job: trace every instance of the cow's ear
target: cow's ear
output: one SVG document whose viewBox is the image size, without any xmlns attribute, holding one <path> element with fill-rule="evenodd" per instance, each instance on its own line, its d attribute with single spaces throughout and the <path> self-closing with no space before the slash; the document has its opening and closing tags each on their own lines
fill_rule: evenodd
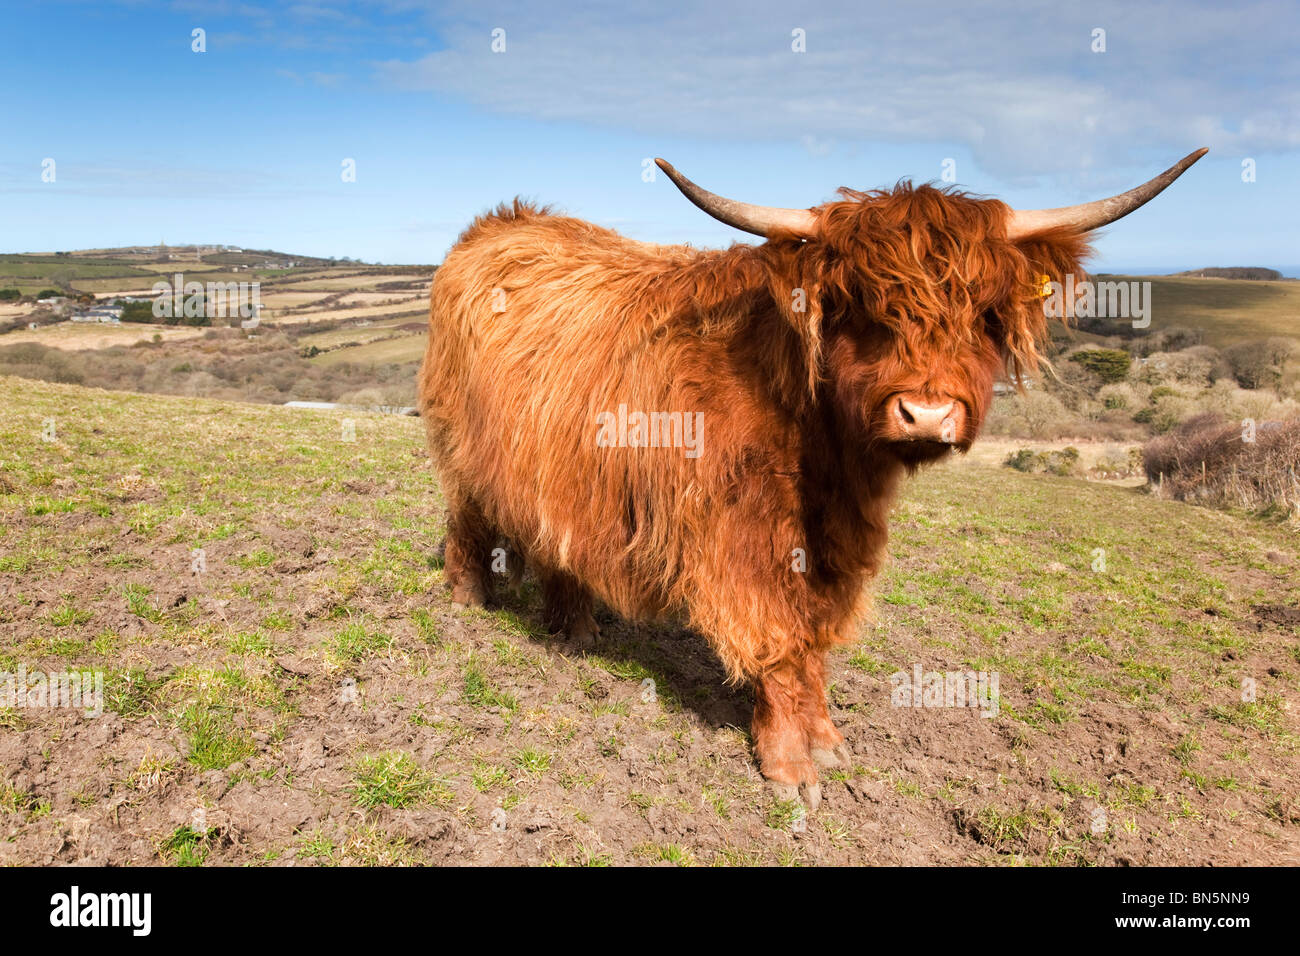
<svg viewBox="0 0 1300 956">
<path fill-rule="evenodd" d="M 1003 288 L 1007 297 L 998 311 L 1002 343 L 1014 381 L 1019 381 L 1024 374 L 1033 372 L 1042 364 L 1050 365 L 1043 348 L 1048 335 L 1048 307 L 1052 295 L 1060 296 L 1067 286 L 1066 277 L 1072 275 L 1075 281 L 1067 285 L 1073 289 L 1084 277 L 1083 262 L 1092 253 L 1086 236 L 1076 230 L 1057 228 L 1019 239 L 1014 243 L 1015 255 L 1004 261 Z"/>
<path fill-rule="evenodd" d="M 1073 275 L 1076 284 L 1085 278 L 1083 262 L 1093 253 L 1087 234 L 1066 228 L 1058 228 L 1016 240 L 1016 247 L 1028 265 L 1031 287 L 1036 283 L 1041 290 L 1043 276 L 1050 282 L 1063 283 L 1067 275 Z"/>
<path fill-rule="evenodd" d="M 768 290 L 777 311 L 798 337 L 802 353 L 802 361 L 806 366 L 806 383 L 810 395 L 815 395 L 817 386 L 822 379 L 823 303 L 823 281 L 817 270 L 813 268 L 803 243 L 791 242 L 788 249 L 770 247 L 787 244 L 768 242 L 769 254 L 767 261 Z"/>
</svg>

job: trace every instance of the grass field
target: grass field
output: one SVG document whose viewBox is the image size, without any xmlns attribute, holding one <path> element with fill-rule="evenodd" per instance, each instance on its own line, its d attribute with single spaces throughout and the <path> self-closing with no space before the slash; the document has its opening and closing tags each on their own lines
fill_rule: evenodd
<svg viewBox="0 0 1300 956">
<path fill-rule="evenodd" d="M 311 362 L 327 366 L 347 362 L 363 364 L 401 363 L 422 360 L 427 344 L 427 333 L 393 336 L 361 345 L 338 349 L 313 357 Z"/>
<path fill-rule="evenodd" d="M 1176 277 L 1134 277 L 1122 278 L 1151 281 L 1151 331 L 1179 327 L 1203 330 L 1207 344 L 1217 347 L 1226 347 L 1267 336 L 1300 337 L 1300 281 L 1252 281 L 1210 278 Z"/>
<path fill-rule="evenodd" d="M 423 320 L 427 321 L 428 311 L 427 302 L 421 297 L 380 305 L 370 305 L 321 311 L 305 311 L 280 315 L 281 320 L 287 322 L 353 321 L 361 319 L 370 319 L 400 316 L 402 321 Z"/>
<path fill-rule="evenodd" d="M 359 346 L 401 334 L 395 331 L 399 326 L 426 321 L 424 313 L 420 312 L 374 321 L 367 325 L 361 326 L 351 323 L 326 331 L 301 335 L 298 339 L 298 343 L 303 346 L 313 346 L 323 349 L 334 348 L 347 345 Z"/>
<path fill-rule="evenodd" d="M 602 612 L 603 644 L 586 654 L 542 633 L 535 584 L 490 612 L 452 609 L 434 556 L 444 514 L 418 419 L 143 396 L 0 378 L 0 587 L 0 670 L 100 669 L 106 677 L 103 717 L 56 709 L 0 709 L 0 862 L 213 865 L 472 863 L 580 864 L 893 863 L 1162 864 L 1300 863 L 1300 556 L 1295 529 L 1146 497 L 1140 491 L 1034 475 L 967 460 L 929 470 L 909 484 L 895 511 L 892 562 L 875 586 L 877 614 L 830 663 L 832 714 L 850 741 L 855 767 L 823 781 L 824 805 L 811 817 L 769 797 L 749 752 L 749 692 L 722 686 L 720 668 L 700 639 L 670 623 L 630 625 Z M 890 706 L 890 673 L 919 664 L 924 670 L 978 669 L 1000 674 L 999 713 Z"/>
<path fill-rule="evenodd" d="M 378 272 L 371 274 L 340 276 L 316 275 L 304 275 L 284 288 L 294 291 L 305 289 L 329 291 L 345 291 L 374 289 L 378 285 L 396 282 L 427 282 L 430 276 L 429 272 L 402 274 L 389 274 L 385 272 Z"/>
<path fill-rule="evenodd" d="M 202 336 L 205 330 L 201 328 L 129 323 L 118 324 L 78 323 L 64 321 L 33 330 L 21 329 L 5 334 L 0 343 L 8 345 L 30 342 L 71 351 L 92 350 L 118 346 L 129 346 L 141 341 L 151 341 L 157 335 L 160 341 L 178 341 Z"/>
</svg>

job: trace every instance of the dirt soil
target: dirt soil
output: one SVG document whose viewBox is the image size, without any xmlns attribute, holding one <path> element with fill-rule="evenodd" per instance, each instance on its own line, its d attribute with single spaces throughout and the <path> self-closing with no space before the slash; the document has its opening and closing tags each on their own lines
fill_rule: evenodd
<svg viewBox="0 0 1300 956">
<path fill-rule="evenodd" d="M 731 686 L 703 640 L 671 622 L 631 624 L 602 611 L 603 644 L 586 653 L 544 633 L 535 583 L 485 612 L 452 609 L 436 555 L 444 514 L 417 420 L 121 394 L 2 378 L 0 505 L 0 671 L 102 671 L 106 710 L 0 708 L 0 863 L 224 865 L 425 864 L 1300 864 L 1300 549 L 1294 528 L 1149 498 L 1137 491 L 965 462 L 933 469 L 911 483 L 896 511 L 892 565 L 875 587 L 876 613 L 830 664 L 832 715 L 849 740 L 855 769 L 823 778 L 823 806 L 813 814 L 773 799 L 757 772 L 747 732 L 753 697 Z M 891 673 L 975 669 L 999 673 L 999 711 L 891 705 Z"/>
</svg>

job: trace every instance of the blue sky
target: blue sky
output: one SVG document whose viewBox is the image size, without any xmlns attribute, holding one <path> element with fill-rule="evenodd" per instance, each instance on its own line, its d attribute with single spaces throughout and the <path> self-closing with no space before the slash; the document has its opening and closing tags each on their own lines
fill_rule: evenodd
<svg viewBox="0 0 1300 956">
<path fill-rule="evenodd" d="M 642 161 L 661 154 L 706 188 L 758 203 L 807 207 L 827 199 L 842 185 L 863 188 L 939 179 L 949 159 L 962 187 L 1028 208 L 1069 204 L 1127 189 L 1201 145 L 1212 152 L 1155 202 L 1104 233 L 1094 268 L 1187 268 L 1209 265 L 1270 265 L 1294 273 L 1300 258 L 1300 5 L 1290 2 L 1203 3 L 733 3 L 685 4 L 325 2 L 281 4 L 224 2 L 63 2 L 5 3 L 0 49 L 4 134 L 0 138 L 0 251 L 38 251 L 148 243 L 214 242 L 388 262 L 437 262 L 475 213 L 519 194 L 649 241 L 724 245 L 746 237 L 703 216 L 661 175 L 644 182 Z M 192 52 L 195 28 L 206 30 L 206 53 Z M 346 158 L 356 162 L 356 182 L 341 181 Z M 45 159 L 55 160 L 55 182 L 41 181 Z M 1245 160 L 1255 162 L 1255 182 L 1241 181 Z M 491 49 L 497 29 L 504 31 L 505 51 Z"/>
</svg>

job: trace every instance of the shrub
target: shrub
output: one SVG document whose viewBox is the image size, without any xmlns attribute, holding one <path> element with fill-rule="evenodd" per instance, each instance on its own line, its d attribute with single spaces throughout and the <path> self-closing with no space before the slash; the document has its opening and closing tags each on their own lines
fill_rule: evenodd
<svg viewBox="0 0 1300 956">
<path fill-rule="evenodd" d="M 1133 447 L 1128 449 L 1126 453 L 1115 453 L 1106 455 L 1098 460 L 1095 464 L 1088 469 L 1088 474 L 1092 477 L 1108 480 L 1122 479 L 1136 476 L 1142 474 L 1142 450 L 1138 447 Z"/>
<path fill-rule="evenodd" d="M 1062 450 L 1049 452 L 1046 456 L 1045 467 L 1049 473 L 1062 476 L 1076 474 L 1079 470 L 1079 460 L 1080 454 L 1077 448 L 1068 446 Z"/>
<path fill-rule="evenodd" d="M 1022 472 L 1031 472 L 1035 471 L 1040 458 L 1039 454 L 1029 449 L 1020 449 L 1008 455 L 1004 463 L 1005 465 Z"/>
<path fill-rule="evenodd" d="M 1203 330 L 1180 327 L 1172 327 L 1151 333 L 1135 341 L 1134 348 L 1139 354 L 1148 355 L 1158 352 L 1176 352 L 1200 345 L 1204 337 Z"/>
<path fill-rule="evenodd" d="M 16 288 L 4 288 L 0 290 L 0 301 L 15 301 L 21 298 L 22 294 L 20 290 Z"/>
<path fill-rule="evenodd" d="M 1036 452 L 1030 449 L 1020 449 L 1008 455 L 1004 464 L 1017 470 L 1028 473 L 1040 472 L 1060 476 L 1076 475 L 1080 472 L 1079 463 L 1080 452 L 1071 445 L 1058 451 Z"/>
<path fill-rule="evenodd" d="M 140 301 L 122 303 L 121 322 L 142 323 L 156 323 L 160 321 L 153 315 L 153 303 Z"/>
<path fill-rule="evenodd" d="M 84 383 L 81 353 L 67 352 L 35 343 L 20 343 L 15 345 L 0 347 L 0 375 L 11 375 L 59 383 L 78 384 Z"/>
<path fill-rule="evenodd" d="M 1243 426 L 1211 412 L 1191 418 L 1170 433 L 1147 442 L 1142 451 L 1143 465 L 1150 481 L 1159 494 L 1181 500 L 1199 502 L 1219 507 L 1238 507 L 1257 512 L 1279 512 L 1286 515 L 1300 515 L 1300 419 L 1257 423 L 1252 442 Z"/>
<path fill-rule="evenodd" d="M 1255 389 L 1274 387 L 1281 382 L 1284 367 L 1294 351 L 1294 344 L 1287 339 L 1273 338 L 1266 340 L 1243 343 L 1226 350 L 1225 357 L 1237 382 L 1242 388 Z"/>
<path fill-rule="evenodd" d="M 1132 359 L 1128 352 L 1120 349 L 1092 349 L 1078 351 L 1069 356 L 1070 361 L 1077 363 L 1095 374 L 1106 384 L 1121 382 L 1127 377 Z"/>
</svg>

